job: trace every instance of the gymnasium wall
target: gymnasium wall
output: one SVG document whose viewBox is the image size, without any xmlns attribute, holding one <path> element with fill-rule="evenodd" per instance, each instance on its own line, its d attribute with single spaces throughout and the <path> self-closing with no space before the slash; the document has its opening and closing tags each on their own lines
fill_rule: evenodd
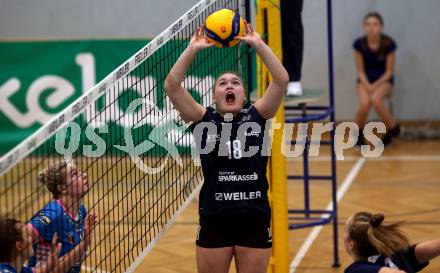
<svg viewBox="0 0 440 273">
<path fill-rule="evenodd" d="M 394 111 L 398 118 L 404 120 L 426 120 L 440 118 L 440 90 L 438 80 L 440 64 L 436 49 L 440 42 L 439 30 L 440 18 L 437 13 L 440 8 L 440 0 L 389 0 L 385 1 L 375 0 L 333 0 L 336 104 L 336 117 L 340 120 L 348 120 L 353 117 L 357 106 L 357 97 L 355 89 L 355 70 L 351 45 L 353 40 L 362 33 L 362 19 L 365 12 L 377 10 L 385 17 L 385 32 L 395 38 L 398 45 L 396 72 L 396 85 L 393 97 Z M 0 38 L 10 40 L 24 39 L 31 40 L 49 40 L 70 39 L 83 40 L 116 38 L 125 40 L 152 38 L 198 1 L 194 0 L 166 0 L 162 1 L 138 0 L 117 1 L 113 0 L 76 1 L 60 0 L 1 0 L 0 5 Z M 327 89 L 326 13 L 324 0 L 304 0 L 303 18 L 305 29 L 305 43 L 303 77 L 303 85 L 307 88 Z M 22 60 L 17 55 L 17 63 Z"/>
<path fill-rule="evenodd" d="M 354 39 L 363 33 L 362 24 L 363 16 L 370 11 L 377 11 L 381 13 L 385 22 L 385 32 L 394 38 L 398 46 L 397 55 L 395 88 L 392 97 L 394 113 L 401 120 L 421 120 L 440 119 L 440 84 L 439 80 L 440 60 L 437 54 L 440 37 L 439 33 L 440 19 L 438 12 L 440 8 L 440 0 L 389 0 L 385 1 L 375 0 L 337 0 L 333 2 L 335 80 L 336 118 L 340 120 L 349 120 L 353 118 L 358 104 L 355 82 L 356 76 L 352 45 Z M 327 73 L 327 40 L 325 0 L 304 0 L 303 22 L 305 29 L 305 42 L 303 76 L 304 86 L 314 88 L 326 88 L 328 79 Z M 369 115 L 374 119 L 377 115 Z"/>
</svg>

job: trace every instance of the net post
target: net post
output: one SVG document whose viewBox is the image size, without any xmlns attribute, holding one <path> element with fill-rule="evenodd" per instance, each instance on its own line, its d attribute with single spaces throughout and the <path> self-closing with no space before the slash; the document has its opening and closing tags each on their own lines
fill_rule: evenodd
<svg viewBox="0 0 440 273">
<path fill-rule="evenodd" d="M 254 89 L 254 82 L 253 84 L 254 76 L 254 58 L 253 49 L 247 44 L 245 44 L 246 55 L 247 69 L 247 89 L 248 91 L 246 96 L 248 101 L 250 101 L 250 95 L 251 93 Z M 240 9 L 241 7 L 240 13 L 245 15 L 244 16 L 246 22 L 252 22 L 251 11 L 251 5 L 250 0 L 239 0 L 240 4 Z"/>
<path fill-rule="evenodd" d="M 276 123 L 281 124 L 280 128 L 274 129 L 271 153 L 271 157 L 268 164 L 269 196 L 272 212 L 273 243 L 272 254 L 267 272 L 280 273 L 284 273 L 288 272 L 288 257 L 289 253 L 288 242 L 287 201 L 286 172 L 286 159 L 282 152 L 282 136 L 284 129 L 284 102 L 282 102 L 276 114 L 275 119 Z M 259 0 L 256 9 L 256 27 L 257 31 L 263 38 L 279 59 L 282 60 L 281 25 L 279 4 L 280 0 Z M 262 62 L 260 58 L 257 58 L 257 66 L 258 96 L 260 97 L 265 91 L 270 81 L 271 77 L 267 69 Z"/>
</svg>

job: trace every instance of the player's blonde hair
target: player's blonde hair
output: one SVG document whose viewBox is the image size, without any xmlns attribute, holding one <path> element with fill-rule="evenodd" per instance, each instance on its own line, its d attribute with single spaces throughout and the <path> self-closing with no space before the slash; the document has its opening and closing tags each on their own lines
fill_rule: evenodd
<svg viewBox="0 0 440 273">
<path fill-rule="evenodd" d="M 385 217 L 382 213 L 374 214 L 367 212 L 358 212 L 353 217 L 349 226 L 349 237 L 355 242 L 354 247 L 355 254 L 362 258 L 366 258 L 370 256 L 380 254 L 388 257 L 397 252 L 409 248 L 409 240 L 403 232 L 399 228 L 402 224 L 402 222 L 390 224 L 384 224 L 383 222 Z"/>
<path fill-rule="evenodd" d="M 60 185 L 65 185 L 66 181 L 66 168 L 68 164 L 64 161 L 60 161 L 51 165 L 39 172 L 38 177 L 38 181 L 44 185 L 45 185 L 48 190 L 52 193 L 54 198 L 59 198 L 61 193 L 58 187 Z"/>
</svg>

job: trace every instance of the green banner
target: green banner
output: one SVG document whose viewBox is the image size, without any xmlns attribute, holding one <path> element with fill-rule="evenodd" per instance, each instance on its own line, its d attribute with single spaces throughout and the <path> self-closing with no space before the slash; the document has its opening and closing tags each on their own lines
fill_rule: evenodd
<svg viewBox="0 0 440 273">
<path fill-rule="evenodd" d="M 0 147 L 0 154 L 8 151 L 46 122 L 55 114 L 63 109 L 81 95 L 83 91 L 89 89 L 114 69 L 146 44 L 148 40 L 132 40 L 124 41 L 113 40 L 109 41 L 60 41 L 38 42 L 0 42 L 0 124 L 1 128 Z"/>
<path fill-rule="evenodd" d="M 148 43 L 148 40 L 102 40 L 98 41 L 65 41 L 25 42 L 0 42 L 0 129 L 1 133 L 0 142 L 0 154 L 4 154 L 48 121 L 55 115 L 92 87 Z M 246 55 L 242 50 L 239 54 L 237 48 L 217 49 L 213 48 L 200 53 L 193 66 L 192 74 L 188 76 L 187 88 L 198 101 L 202 103 L 202 93 L 211 87 L 216 75 L 226 70 L 246 70 L 246 63 L 245 59 L 238 67 L 238 59 Z M 165 114 L 163 95 L 163 79 L 186 45 L 184 41 L 170 41 L 171 45 L 177 52 L 169 52 L 168 44 L 163 46 L 149 59 L 144 62 L 131 79 L 138 77 L 154 91 L 148 99 L 154 103 L 158 108 L 155 116 L 150 115 L 146 118 L 148 127 L 153 126 L 152 119 L 161 120 L 161 115 Z M 95 110 L 97 114 L 101 113 L 106 122 L 115 122 L 119 127 L 123 127 L 119 114 L 111 113 L 110 109 L 106 109 L 107 102 L 105 96 L 95 104 Z M 140 97 L 141 90 L 133 90 L 141 85 L 135 85 L 124 93 L 118 95 L 120 110 L 124 111 L 131 101 Z M 82 115 L 81 120 L 92 121 Z M 156 125 L 168 127 L 166 123 Z M 211 62 L 208 66 L 203 62 Z M 192 82 L 197 86 L 191 87 Z"/>
</svg>

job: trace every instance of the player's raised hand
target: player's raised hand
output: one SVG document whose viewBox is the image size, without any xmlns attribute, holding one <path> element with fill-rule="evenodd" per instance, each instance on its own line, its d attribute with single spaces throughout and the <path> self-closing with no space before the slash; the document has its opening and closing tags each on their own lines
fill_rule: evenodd
<svg viewBox="0 0 440 273">
<path fill-rule="evenodd" d="M 211 47 L 215 45 L 214 44 L 209 42 L 209 41 L 206 37 L 202 27 L 199 27 L 195 32 L 189 43 L 188 47 L 196 52 L 197 52 L 205 48 Z"/>
<path fill-rule="evenodd" d="M 97 217 L 96 215 L 92 210 L 87 216 L 85 220 L 84 231 L 84 239 L 87 245 L 89 245 L 90 244 L 93 231 L 96 226 L 97 222 Z"/>
<path fill-rule="evenodd" d="M 62 245 L 60 241 L 59 243 L 59 237 L 57 233 L 55 232 L 52 239 L 51 246 L 51 255 L 54 259 L 54 261 L 58 258 L 61 251 Z"/>
<path fill-rule="evenodd" d="M 246 26 L 245 31 L 245 35 L 243 36 L 236 36 L 236 39 L 238 39 L 247 43 L 251 46 L 254 47 L 256 47 L 259 42 L 262 41 L 262 40 L 259 34 L 254 30 L 253 26 L 249 23 L 245 22 Z"/>
</svg>

